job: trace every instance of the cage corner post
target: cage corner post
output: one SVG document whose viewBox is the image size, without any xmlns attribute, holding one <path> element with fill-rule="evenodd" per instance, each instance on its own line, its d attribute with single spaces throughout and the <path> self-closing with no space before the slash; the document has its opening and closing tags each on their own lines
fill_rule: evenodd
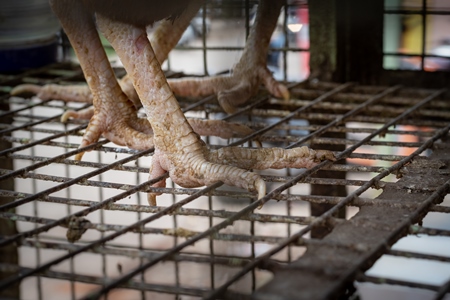
<svg viewBox="0 0 450 300">
<path fill-rule="evenodd" d="M 338 5 L 337 1 L 319 0 L 309 2 L 310 20 L 310 78 L 322 81 L 344 81 L 343 75 L 337 73 L 339 69 L 337 66 L 338 48 L 338 28 L 337 15 Z M 347 196 L 346 187 L 341 185 L 333 185 L 311 184 L 311 195 Z M 347 173 L 339 171 L 321 170 L 312 176 L 316 177 L 320 177 L 340 179 L 345 179 Z M 324 204 L 310 203 L 311 211 L 311 216 L 319 216 L 329 209 L 334 205 Z M 311 232 L 311 237 L 316 238 L 322 238 L 332 230 L 325 226 L 316 226 Z M 314 149 L 324 149 L 334 151 L 344 151 L 345 145 L 312 144 L 310 146 Z M 345 133 L 324 133 L 322 137 L 345 138 Z M 325 125 L 328 121 L 315 120 L 313 125 Z M 345 218 L 345 210 L 340 210 L 338 217 Z"/>
</svg>

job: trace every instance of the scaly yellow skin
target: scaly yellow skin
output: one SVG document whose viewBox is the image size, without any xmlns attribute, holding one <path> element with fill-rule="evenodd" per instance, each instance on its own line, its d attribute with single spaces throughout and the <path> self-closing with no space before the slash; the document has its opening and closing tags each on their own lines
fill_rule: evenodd
<svg viewBox="0 0 450 300">
<path fill-rule="evenodd" d="M 156 147 L 150 171 L 150 178 L 154 178 L 168 171 L 172 180 L 181 186 L 192 187 L 207 185 L 220 181 L 224 183 L 257 192 L 259 199 L 265 195 L 265 183 L 259 175 L 241 168 L 259 168 L 310 167 L 325 159 L 334 159 L 333 153 L 326 151 L 315 151 L 304 147 L 287 150 L 278 148 L 266 149 L 227 148 L 211 152 L 195 132 L 185 117 L 165 77 L 155 53 L 148 39 L 145 29 L 112 20 L 97 13 L 96 17 L 98 28 L 114 47 L 132 81 L 153 131 L 153 136 L 137 130 L 139 124 L 128 123 L 120 118 L 127 114 L 133 106 L 127 99 L 115 77 L 99 39 L 91 16 L 79 0 L 52 0 L 52 7 L 59 18 L 77 54 L 86 79 L 93 96 L 94 114 L 85 133 L 81 146 L 87 145 L 96 141 L 102 133 L 112 141 L 119 143 L 125 141 L 133 148 L 144 147 L 148 148 L 150 143 Z M 263 20 L 261 14 L 271 14 L 267 9 L 279 8 L 274 14 L 278 15 L 283 0 L 268 0 L 261 3 L 257 20 Z M 156 194 L 150 193 L 149 204 L 156 205 Z M 254 40 L 254 47 L 259 47 L 261 42 Z M 165 182 L 159 182 L 154 186 L 163 186 Z M 264 40 L 269 34 L 258 36 Z"/>
</svg>

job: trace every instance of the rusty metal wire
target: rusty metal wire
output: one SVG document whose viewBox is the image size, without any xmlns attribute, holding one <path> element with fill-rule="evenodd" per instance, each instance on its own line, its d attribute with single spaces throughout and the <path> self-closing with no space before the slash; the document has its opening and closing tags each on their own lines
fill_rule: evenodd
<svg viewBox="0 0 450 300">
<path fill-rule="evenodd" d="M 339 139 L 322 139 L 323 143 L 348 144 L 347 150 L 337 154 L 338 159 L 361 159 L 369 161 L 392 162 L 391 167 L 360 165 L 356 163 L 341 165 L 324 162 L 295 176 L 283 176 L 263 175 L 266 181 L 282 184 L 262 199 L 252 202 L 239 211 L 214 210 L 185 208 L 186 204 L 204 195 L 216 197 L 230 197 L 236 199 L 252 199 L 253 195 L 243 192 L 217 190 L 218 184 L 200 190 L 176 188 L 148 188 L 149 183 L 125 184 L 89 179 L 110 170 L 118 170 L 138 174 L 147 172 L 147 168 L 123 164 L 150 155 L 151 151 L 138 152 L 107 146 L 106 140 L 90 147 L 104 153 L 121 153 L 127 157 L 108 164 L 91 161 L 76 162 L 68 158 L 81 151 L 77 149 L 52 157 L 20 154 L 26 150 L 42 144 L 63 149 L 75 149 L 76 143 L 54 142 L 57 138 L 67 136 L 79 137 L 79 132 L 85 125 L 77 126 L 69 130 L 61 130 L 38 128 L 37 124 L 57 124 L 55 117 L 43 119 L 37 122 L 6 128 L 4 134 L 27 130 L 35 133 L 48 134 L 45 138 L 31 140 L 5 135 L 3 139 L 17 145 L 0 153 L 15 160 L 29 161 L 31 165 L 13 171 L 1 170 L 0 179 L 19 178 L 60 183 L 52 187 L 33 194 L 19 192 L 0 191 L 0 195 L 17 199 L 0 207 L 0 218 L 42 225 L 35 228 L 0 240 L 2 246 L 15 242 L 28 247 L 63 249 L 71 249 L 69 252 L 35 268 L 20 267 L 20 274 L 0 283 L 3 288 L 37 273 L 49 277 L 101 284 L 103 288 L 90 295 L 96 297 L 120 286 L 138 290 L 153 290 L 167 293 L 171 286 L 160 286 L 130 281 L 134 277 L 164 260 L 180 257 L 180 261 L 219 263 L 214 256 L 207 256 L 199 261 L 189 254 L 183 255 L 183 249 L 209 236 L 213 241 L 252 243 L 266 243 L 273 246 L 271 250 L 252 258 L 242 258 L 239 271 L 225 283 L 211 293 L 203 289 L 198 290 L 182 288 L 172 289 L 169 293 L 191 295 L 214 298 L 222 293 L 247 273 L 264 264 L 273 268 L 274 264 L 269 262 L 274 254 L 291 246 L 307 246 L 321 242 L 302 238 L 314 226 L 321 224 L 340 224 L 345 221 L 332 217 L 333 213 L 346 205 L 359 207 L 384 206 L 395 208 L 413 206 L 398 199 L 391 200 L 361 197 L 361 194 L 374 187 L 379 188 L 395 186 L 395 182 L 381 181 L 383 177 L 395 173 L 446 135 L 449 129 L 448 125 L 436 131 L 434 135 L 429 131 L 420 132 L 392 129 L 393 125 L 400 124 L 412 114 L 416 115 L 420 108 L 442 95 L 444 90 L 432 92 L 376 129 L 352 128 L 341 126 L 348 119 L 354 119 L 377 101 L 386 101 L 385 97 L 402 91 L 401 87 L 388 88 L 371 97 L 367 97 L 358 106 L 343 108 L 349 110 L 324 126 L 286 126 L 289 122 L 298 118 L 301 113 L 324 103 L 354 87 L 354 82 L 334 87 L 309 101 L 302 100 L 303 104 L 289 114 L 279 114 L 279 120 L 265 126 L 263 122 L 256 125 L 261 128 L 254 133 L 231 144 L 240 145 L 257 138 L 264 142 L 271 142 L 273 134 L 281 130 L 291 132 L 295 130 L 311 131 L 306 135 L 292 138 L 295 142 L 288 144 L 288 148 L 307 143 L 313 139 L 316 143 L 321 140 L 320 135 L 328 130 L 337 130 L 353 134 L 363 134 L 365 138 Z M 108 211 L 141 212 L 151 215 L 129 225 L 123 225 L 88 222 L 81 223 L 80 229 L 107 233 L 104 237 L 76 247 L 64 242 L 37 242 L 30 239 L 59 226 L 70 228 L 72 218 L 86 217 L 100 209 Z M 146 258 L 142 265 L 107 283 L 97 277 L 51 271 L 51 267 L 79 254 L 93 251 L 107 255 L 117 254 L 122 256 Z M 131 249 L 101 250 L 102 246 L 127 232 L 149 235 L 177 236 L 188 239 L 166 251 L 152 252 Z M 314 203 L 327 203 L 335 205 L 330 211 L 319 217 L 256 213 L 254 209 L 272 199 L 287 203 L 307 201 Z M 291 224 L 307 226 L 286 238 L 280 236 L 219 233 L 223 229 L 237 221 L 244 221 L 256 223 Z M 218 218 L 223 221 L 203 231 L 175 228 L 142 227 L 167 214 L 182 216 Z M 7 211 L 35 200 L 48 203 L 86 207 L 81 210 L 58 219 L 19 214 Z M 346 197 L 314 196 L 308 195 L 280 194 L 302 182 L 309 183 L 352 185 L 358 188 Z M 137 192 L 150 190 L 190 196 L 169 206 L 153 207 L 142 205 L 114 203 Z M 64 190 L 73 184 L 122 191 L 115 196 L 99 202 L 80 199 L 49 196 L 54 192 Z M 372 172 L 379 175 L 363 180 L 343 180 L 308 177 L 319 169 L 326 169 L 350 172 Z M 41 168 L 54 164 L 84 168 L 95 169 L 75 178 L 35 173 Z M 419 147 L 411 155 L 401 155 L 366 153 L 354 153 L 363 146 L 381 147 Z M 232 120 L 255 110 L 258 106 L 279 105 L 268 101 L 270 97 L 262 96 L 247 107 L 228 118 Z M 413 142 L 397 142 L 379 138 L 386 134 L 391 135 L 410 134 L 423 141 Z M 447 261 L 446 257 L 417 255 L 390 250 L 390 254 Z M 213 105 L 214 98 L 210 97 L 198 103 L 186 106 L 185 110 L 198 109 L 205 105 Z M 33 104 L 24 109 L 18 109 L 7 115 L 19 114 L 25 119 L 27 110 L 40 105 Z M 360 275 L 357 280 L 368 281 L 377 281 L 369 276 Z M 414 189 L 415 193 L 430 192 L 419 187 Z M 427 286 L 413 283 L 406 283 L 415 287 L 427 288 Z M 443 210 L 439 206 L 433 205 L 430 210 Z M 337 109 L 326 104 L 322 109 Z M 421 228 L 423 234 L 432 229 Z M 3 264 L 2 268 L 15 268 Z M 285 143 L 293 140 L 284 138 Z M 446 236 L 445 230 L 440 234 Z"/>
<path fill-rule="evenodd" d="M 432 153 L 449 153 L 450 107 L 447 90 L 430 90 L 401 87 L 368 87 L 354 83 L 330 83 L 310 81 L 288 83 L 293 99 L 287 101 L 271 98 L 264 89 L 234 114 L 224 116 L 214 96 L 197 99 L 179 99 L 183 112 L 202 118 L 218 118 L 251 126 L 255 131 L 246 137 L 228 140 L 210 137 L 203 139 L 214 149 L 230 145 L 248 147 L 255 141 L 261 141 L 264 147 L 278 146 L 287 149 L 303 145 L 345 145 L 345 151 L 335 153 L 341 164 L 326 161 L 308 170 L 262 171 L 261 176 L 268 183 L 269 193 L 257 201 L 254 194 L 216 184 L 199 189 L 184 188 L 169 184 L 164 189 L 149 186 L 160 179 L 145 181 L 153 150 L 137 151 L 113 145 L 106 140 L 78 149 L 86 122 L 77 120 L 61 125 L 59 118 L 66 109 L 82 110 L 89 105 L 8 96 L 11 88 L 22 83 L 84 83 L 79 66 L 64 63 L 13 75 L 0 75 L 0 102 L 10 108 L 0 112 L 0 141 L 10 145 L 0 150 L 0 161 L 12 160 L 14 169 L 0 168 L 0 182 L 15 181 L 15 190 L 0 188 L 0 220 L 16 225 L 18 233 L 3 234 L 0 238 L 1 249 L 15 248 L 23 254 L 18 263 L 0 261 L 0 271 L 11 275 L 0 280 L 0 292 L 20 283 L 23 292 L 38 290 L 38 299 L 45 299 L 53 283 L 70 283 L 70 299 L 112 297 L 117 292 L 139 292 L 141 300 L 157 293 L 178 297 L 263 299 L 271 296 L 283 271 L 296 278 L 309 272 L 323 280 L 323 298 L 335 298 L 343 294 L 353 281 L 392 284 L 435 291 L 437 300 L 449 291 L 450 280 L 440 286 L 368 275 L 364 272 L 382 255 L 449 263 L 448 255 L 391 249 L 391 245 L 406 235 L 450 237 L 450 229 L 433 227 L 421 220 L 428 214 L 439 214 L 448 219 L 450 215 L 448 203 L 449 183 L 448 158 L 433 159 Z M 375 244 L 364 244 L 355 236 L 351 241 L 309 238 L 310 230 L 321 225 L 338 232 L 353 222 L 361 213 L 378 209 L 409 213 L 397 218 L 374 212 L 362 226 L 372 226 L 369 219 L 384 219 L 387 234 Z M 342 269 L 333 269 L 333 260 L 326 269 L 308 261 L 308 268 L 301 264 L 310 248 L 353 252 L 359 259 Z M 340 197 L 327 194 L 309 195 L 310 184 L 347 187 L 349 195 Z M 411 175 L 409 167 L 416 166 L 439 173 L 435 186 L 422 184 L 426 178 Z M 143 200 L 148 191 L 163 193 L 159 206 L 148 206 Z M 331 209 L 319 216 L 310 216 L 309 203 L 333 205 Z M 310 176 L 322 170 L 347 173 L 346 179 Z M 286 45 L 278 49 L 281 53 L 307 51 Z M 422 197 L 416 203 L 399 196 L 396 192 Z M 207 61 L 205 48 L 193 46 L 182 51 L 203 51 L 205 68 Z M 346 133 L 345 139 L 321 136 L 329 132 Z M 343 208 L 350 212 L 347 219 L 336 218 L 336 212 Z M 83 161 L 73 161 L 73 155 L 90 150 Z M 241 47 L 213 46 L 209 50 L 240 50 Z M 402 179 L 416 177 L 415 183 L 403 184 Z M 297 286 L 287 284 L 286 295 Z M 119 77 L 126 73 L 120 68 L 116 68 Z M 315 125 L 317 121 L 326 121 L 326 125 Z M 317 254 L 315 261 L 327 259 Z M 95 287 L 83 290 L 83 284 Z"/>
<path fill-rule="evenodd" d="M 129 280 L 138 274 L 164 260 L 178 256 L 185 257 L 182 261 L 191 260 L 189 255 L 183 256 L 183 249 L 209 236 L 215 241 L 254 243 L 267 243 L 273 245 L 272 249 L 241 264 L 241 270 L 206 297 L 215 298 L 246 274 L 268 260 L 276 253 L 290 245 L 305 246 L 319 242 L 302 238 L 316 224 L 340 224 L 345 221 L 331 217 L 333 213 L 345 205 L 364 207 L 372 206 L 405 207 L 412 205 L 397 199 L 390 200 L 362 197 L 362 193 L 374 187 L 395 186 L 395 182 L 379 181 L 385 176 L 395 173 L 447 134 L 449 129 L 446 125 L 432 135 L 430 131 L 416 132 L 392 129 L 393 125 L 400 124 L 412 114 L 416 115 L 420 108 L 442 95 L 444 91 L 434 91 L 376 129 L 350 128 L 340 126 L 348 119 L 354 119 L 374 103 L 399 92 L 401 87 L 388 88 L 371 97 L 367 97 L 359 106 L 344 108 L 349 110 L 322 127 L 302 126 L 286 126 L 289 121 L 297 119 L 301 113 L 324 103 L 335 95 L 339 95 L 354 87 L 354 83 L 336 86 L 309 101 L 288 114 L 281 113 L 278 120 L 264 127 L 263 123 L 259 123 L 260 129 L 254 133 L 231 144 L 240 145 L 257 137 L 264 142 L 271 142 L 274 131 L 308 130 L 310 134 L 298 137 L 292 136 L 296 141 L 286 146 L 290 148 L 311 141 L 320 142 L 320 135 L 330 129 L 356 134 L 364 134 L 364 138 L 342 139 L 322 139 L 323 143 L 348 144 L 347 150 L 337 154 L 338 159 L 363 159 L 369 161 L 397 162 L 390 166 L 371 166 L 355 164 L 335 165 L 330 162 L 324 162 L 295 176 L 280 176 L 262 175 L 265 180 L 282 184 L 262 199 L 252 202 L 239 211 L 233 212 L 221 210 L 191 209 L 183 206 L 203 195 L 212 195 L 216 197 L 246 198 L 251 199 L 253 195 L 241 192 L 216 190 L 220 183 L 201 190 L 176 188 L 148 188 L 149 183 L 123 184 L 88 179 L 110 170 L 117 170 L 139 174 L 148 172 L 146 168 L 123 164 L 151 154 L 151 150 L 142 152 L 124 151 L 120 148 L 105 146 L 106 140 L 89 147 L 105 153 L 121 153 L 129 156 L 113 163 L 104 164 L 92 161 L 78 162 L 68 159 L 81 150 L 75 149 L 53 157 L 20 154 L 20 152 L 43 144 L 64 149 L 76 148 L 76 143 L 54 142 L 56 138 L 67 136 L 79 137 L 79 132 L 86 125 L 81 125 L 69 130 L 46 129 L 34 127 L 39 124 L 57 124 L 56 117 L 44 118 L 37 122 L 29 122 L 3 130 L 2 134 L 27 131 L 49 135 L 44 138 L 31 140 L 5 135 L 4 140 L 15 143 L 15 147 L 3 150 L 2 155 L 16 160 L 29 161 L 31 165 L 13 171 L 1 170 L 0 179 L 19 178 L 60 183 L 52 187 L 33 194 L 17 192 L 1 191 L 0 195 L 17 199 L 0 207 L 2 211 L 0 218 L 43 225 L 1 240 L 2 247 L 14 242 L 33 247 L 55 247 L 66 250 L 70 243 L 37 244 L 30 239 L 58 226 L 69 228 L 71 218 L 87 217 L 96 210 L 105 209 L 109 211 L 140 212 L 152 215 L 128 226 L 123 225 L 86 222 L 81 225 L 82 229 L 108 233 L 102 238 L 72 249 L 69 254 L 63 255 L 35 268 L 20 268 L 21 274 L 0 283 L 4 287 L 35 274 L 63 279 L 70 277 L 68 273 L 50 271 L 50 267 L 81 253 L 92 251 L 100 253 L 98 247 L 128 232 L 150 235 L 154 234 L 183 237 L 188 239 L 165 252 L 160 252 L 149 257 L 146 251 L 140 251 L 139 257 L 145 257 L 147 262 L 116 279 L 105 283 L 100 278 L 72 275 L 73 280 L 81 282 L 101 283 L 104 287 L 90 296 L 98 296 L 120 286 L 137 289 L 167 292 L 167 288 L 144 286 L 138 287 L 140 283 L 133 284 Z M 318 217 L 255 213 L 255 209 L 272 199 L 288 203 L 305 201 L 334 204 L 333 209 Z M 219 233 L 224 229 L 238 220 L 242 221 L 302 225 L 306 227 L 286 238 L 278 236 Z M 145 227 L 141 226 L 168 214 L 183 216 L 221 218 L 221 222 L 203 231 Z M 80 206 L 86 208 L 58 219 L 45 218 L 8 212 L 11 208 L 19 208 L 27 203 L 36 200 L 49 203 Z M 360 186 L 346 197 L 313 196 L 281 193 L 301 182 Z M 140 205 L 113 203 L 137 192 L 150 190 L 190 196 L 167 207 L 151 207 Z M 74 184 L 123 191 L 115 196 L 99 202 L 80 199 L 49 196 L 54 192 L 66 189 Z M 308 177 L 319 169 L 326 169 L 350 172 L 373 172 L 379 175 L 363 180 L 342 180 Z M 53 164 L 96 169 L 81 176 L 72 178 L 32 172 Z M 362 146 L 405 147 L 420 147 L 410 155 L 353 153 Z M 270 97 L 262 96 L 247 107 L 228 118 L 233 120 L 262 105 L 267 107 Z M 379 139 L 385 134 L 394 135 L 409 134 L 425 141 L 411 142 L 398 142 Z M 196 104 L 188 105 L 185 110 L 198 109 L 205 105 L 213 105 L 214 98 L 210 97 Z M 171 292 L 189 295 L 206 296 L 208 290 L 189 291 L 182 289 L 176 289 Z M 40 104 L 32 104 L 25 109 L 17 109 L 7 114 L 13 116 L 20 113 L 21 118 L 26 116 L 26 111 Z M 125 249 L 113 251 L 124 256 L 135 257 L 138 251 Z M 405 256 L 412 254 L 391 251 L 387 253 Z M 447 261 L 442 257 L 425 256 L 429 259 Z M 368 276 L 358 276 L 359 280 L 374 281 Z M 414 193 L 429 192 L 418 187 Z M 326 104 L 322 109 L 337 109 Z M 114 252 L 106 249 L 105 255 L 110 255 Z M 443 210 L 435 205 L 430 210 Z M 426 228 L 422 228 L 421 232 L 431 232 Z M 408 283 L 416 287 L 427 287 Z"/>
</svg>

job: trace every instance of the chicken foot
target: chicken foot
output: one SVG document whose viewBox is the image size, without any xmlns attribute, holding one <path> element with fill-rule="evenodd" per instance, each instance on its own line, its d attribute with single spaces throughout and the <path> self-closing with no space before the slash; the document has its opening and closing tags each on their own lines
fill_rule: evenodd
<svg viewBox="0 0 450 300">
<path fill-rule="evenodd" d="M 148 119 L 152 126 L 154 133 L 155 152 L 153 156 L 150 171 L 150 180 L 168 171 L 173 182 L 185 187 L 195 187 L 212 184 L 220 180 L 226 184 L 257 192 L 259 198 L 264 197 L 266 189 L 264 181 L 259 175 L 236 166 L 240 166 L 251 158 L 252 163 L 250 167 L 256 166 L 261 168 L 274 167 L 309 167 L 324 159 L 334 159 L 333 153 L 325 151 L 316 152 L 305 147 L 291 150 L 275 149 L 259 149 L 229 148 L 232 150 L 210 151 L 194 131 L 182 112 L 176 99 L 165 77 L 151 45 L 146 36 L 145 31 L 135 26 L 111 20 L 106 17 L 97 14 L 97 25 L 121 58 L 126 70 L 133 80 L 134 86 L 141 100 Z M 149 204 L 156 205 L 156 193 L 149 193 Z M 160 181 L 152 186 L 160 187 L 165 185 L 165 181 Z M 294 157 L 299 159 L 299 164 L 294 164 Z"/>
<path fill-rule="evenodd" d="M 229 122 L 222 120 L 204 119 L 188 118 L 187 120 L 197 134 L 201 136 L 213 136 L 225 139 L 236 138 L 241 138 L 251 134 L 254 132 L 251 128 L 243 124 L 231 122 Z M 78 119 L 90 120 L 94 114 L 94 109 L 85 109 L 78 111 L 69 111 L 62 116 L 61 121 L 66 122 L 68 118 L 74 116 Z M 145 119 L 138 118 L 133 120 L 133 128 L 145 134 L 153 135 L 153 131 L 149 122 Z M 261 146 L 260 141 L 256 140 L 255 141 L 260 148 Z"/>
<path fill-rule="evenodd" d="M 136 118 L 136 109 L 123 92 L 118 83 L 99 38 L 92 15 L 83 5 L 81 1 L 54 1 L 50 2 L 55 13 L 59 18 L 79 59 L 87 82 L 92 93 L 94 108 L 94 113 L 84 134 L 80 147 L 81 148 L 96 142 L 102 134 L 111 141 L 119 145 L 123 145 L 140 150 L 152 148 L 153 144 L 152 135 L 140 131 L 148 120 Z M 75 159 L 80 160 L 84 153 L 77 154 Z"/>
<path fill-rule="evenodd" d="M 242 55 L 238 63 L 234 68 L 231 75 L 216 76 L 201 78 L 191 78 L 169 79 L 167 80 L 175 95 L 184 96 L 202 97 L 214 94 L 217 95 L 219 103 L 224 110 L 228 113 L 234 113 L 238 105 L 245 103 L 248 99 L 256 94 L 262 82 L 272 96 L 288 100 L 290 96 L 288 89 L 283 84 L 276 81 L 267 67 L 267 55 L 271 37 L 276 25 L 281 8 L 284 2 L 283 0 L 275 0 L 273 1 L 260 1 L 257 12 L 255 23 L 252 27 Z"/>
</svg>

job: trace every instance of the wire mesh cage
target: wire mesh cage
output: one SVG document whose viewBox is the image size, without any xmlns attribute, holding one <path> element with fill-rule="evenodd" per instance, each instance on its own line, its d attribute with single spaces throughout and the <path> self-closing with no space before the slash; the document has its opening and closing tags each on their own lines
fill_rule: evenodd
<svg viewBox="0 0 450 300">
<path fill-rule="evenodd" d="M 205 298 L 272 299 L 379 298 L 380 292 L 399 287 L 424 297 L 444 298 L 450 287 L 450 258 L 448 254 L 449 191 L 450 185 L 449 154 L 450 104 L 446 90 L 411 88 L 400 86 L 365 86 L 353 82 L 339 83 L 300 80 L 288 70 L 304 51 L 301 45 L 293 50 L 287 40 L 283 49 L 279 48 L 281 77 L 287 80 L 291 96 L 289 101 L 273 98 L 263 89 L 235 114 L 225 115 L 214 97 L 178 99 L 186 116 L 209 119 L 222 119 L 250 126 L 255 132 L 243 138 L 225 139 L 213 137 L 202 137 L 211 149 L 232 145 L 253 148 L 257 139 L 266 147 L 290 148 L 305 145 L 317 148 L 332 147 L 338 162 L 325 161 L 310 169 L 290 169 L 259 171 L 268 185 L 268 194 L 258 201 L 254 194 L 218 183 L 198 189 L 183 188 L 169 182 L 166 188 L 150 187 L 147 173 L 154 150 L 134 151 L 103 139 L 83 150 L 89 150 L 80 162 L 75 159 L 87 122 L 78 120 L 62 123 L 59 118 L 68 109 L 80 110 L 91 105 L 8 95 L 12 88 L 23 83 L 46 83 L 71 84 L 85 82 L 80 67 L 72 63 L 58 63 L 29 71 L 0 77 L 1 123 L 0 179 L 2 183 L 0 214 L 2 233 L 0 244 L 2 249 L 0 289 L 5 297 L 27 299 L 76 299 L 83 298 L 126 299 L 176 299 Z M 198 38 L 191 51 L 199 51 L 208 73 L 208 51 L 224 51 L 207 44 L 206 38 Z M 242 14 L 244 35 L 250 19 L 251 4 L 247 1 Z M 162 192 L 156 207 L 147 205 L 148 191 Z M 312 215 L 310 205 L 325 205 L 324 213 Z M 337 186 L 346 189 L 348 195 L 335 195 L 329 189 Z M 323 228 L 329 233 L 319 239 L 310 232 Z M 411 267 L 422 276 L 409 277 L 396 271 L 408 272 Z M 169 70 L 166 75 L 181 77 L 187 75 Z M 115 69 L 118 78 L 126 74 L 120 66 Z M 165 67 L 177 65 L 175 56 Z M 342 177 L 326 176 L 332 172 L 346 175 Z M 432 280 L 425 274 L 429 269 L 436 278 Z M 407 243 L 419 239 L 420 246 Z M 184 52 L 190 47 L 185 45 L 177 51 Z M 281 23 L 287 24 L 288 12 Z M 311 194 L 312 186 L 320 187 Z"/>
</svg>

